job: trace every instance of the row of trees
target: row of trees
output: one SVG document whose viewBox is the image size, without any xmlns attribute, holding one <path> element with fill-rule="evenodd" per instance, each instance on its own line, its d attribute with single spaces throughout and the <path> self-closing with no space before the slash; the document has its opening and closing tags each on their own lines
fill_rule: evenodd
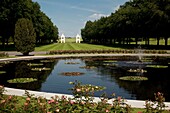
<svg viewBox="0 0 170 113">
<path fill-rule="evenodd" d="M 81 31 L 81 34 L 84 41 L 87 42 L 104 44 L 109 43 L 129 44 L 131 41 L 135 41 L 137 45 L 139 40 L 145 40 L 146 44 L 149 45 L 149 38 L 153 38 L 157 39 L 157 45 L 159 45 L 159 41 L 161 37 L 165 39 L 165 45 L 167 45 L 168 38 L 170 35 L 170 30 L 169 32 L 170 24 L 170 0 L 130 0 L 123 5 L 116 11 L 109 16 L 107 17 L 103 17 L 100 19 L 93 22 L 88 20 L 85 26 Z"/>
<path fill-rule="evenodd" d="M 1 0 L 0 3 L 0 41 L 1 41 L 3 45 L 8 44 L 10 37 L 11 39 L 11 36 L 14 41 L 15 29 L 15 25 L 18 20 L 22 18 L 25 18 L 30 20 L 31 21 L 32 21 L 36 34 L 36 43 L 50 43 L 57 40 L 58 38 L 58 30 L 57 26 L 53 25 L 53 24 L 50 18 L 44 13 L 40 10 L 40 5 L 36 2 L 31 1 L 33 0 Z"/>
</svg>

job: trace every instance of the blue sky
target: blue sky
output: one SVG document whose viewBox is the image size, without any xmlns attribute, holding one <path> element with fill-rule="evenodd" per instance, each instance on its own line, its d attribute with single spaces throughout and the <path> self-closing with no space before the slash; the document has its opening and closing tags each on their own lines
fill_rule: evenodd
<svg viewBox="0 0 170 113">
<path fill-rule="evenodd" d="M 67 37 L 74 37 L 78 34 L 80 34 L 82 28 L 84 28 L 86 22 L 89 20 L 93 21 L 100 18 L 102 16 L 107 16 L 109 15 L 117 9 L 118 9 L 120 5 L 121 5 L 130 0 L 33 0 L 35 3 L 35 1 L 39 3 L 41 7 L 41 9 L 52 21 L 58 28 L 59 30 L 59 35 L 63 34 L 62 33 Z"/>
</svg>

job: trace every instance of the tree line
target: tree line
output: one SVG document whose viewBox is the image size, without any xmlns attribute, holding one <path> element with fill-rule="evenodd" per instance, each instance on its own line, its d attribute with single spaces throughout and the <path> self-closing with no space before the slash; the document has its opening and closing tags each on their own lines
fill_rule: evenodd
<svg viewBox="0 0 170 113">
<path fill-rule="evenodd" d="M 4 46 L 9 43 L 9 39 L 12 39 L 14 42 L 15 29 L 15 25 L 18 20 L 22 18 L 24 18 L 30 20 L 33 24 L 34 30 L 35 28 L 36 37 L 36 41 L 34 41 L 38 44 L 39 43 L 48 43 L 55 42 L 58 38 L 58 30 L 57 26 L 54 25 L 49 17 L 44 13 L 40 10 L 40 5 L 36 2 L 31 1 L 33 0 L 1 0 L 0 3 L 0 40 Z"/>
<path fill-rule="evenodd" d="M 159 45 L 159 41 L 162 37 L 165 41 L 165 45 L 166 47 L 168 43 L 168 39 L 170 36 L 170 0 L 131 0 L 120 6 L 118 10 L 117 10 L 109 16 L 107 17 L 102 17 L 98 20 L 92 21 L 87 21 L 84 28 L 81 29 L 81 33 L 83 40 L 84 41 L 89 43 L 106 44 L 130 44 L 131 41 L 136 42 L 137 45 L 139 41 L 144 40 L 146 45 L 149 45 L 150 40 L 148 39 L 153 38 L 157 40 L 157 45 Z"/>
</svg>

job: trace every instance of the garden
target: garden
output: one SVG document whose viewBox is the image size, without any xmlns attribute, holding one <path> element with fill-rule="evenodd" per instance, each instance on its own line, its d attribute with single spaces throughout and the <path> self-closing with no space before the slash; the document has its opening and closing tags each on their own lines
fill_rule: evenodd
<svg viewBox="0 0 170 113">
<path fill-rule="evenodd" d="M 63 113 L 114 113 L 167 113 L 170 111 L 165 110 L 166 107 L 164 103 L 165 98 L 164 98 L 163 94 L 159 92 L 154 94 L 155 96 L 155 101 L 146 101 L 145 105 L 145 109 L 131 108 L 131 106 L 127 104 L 126 105 L 126 100 L 121 97 L 114 98 L 115 94 L 112 95 L 114 99 L 110 102 L 109 101 L 105 94 L 102 95 L 99 102 L 95 102 L 93 96 L 94 92 L 101 90 L 105 87 L 100 86 L 96 86 L 88 84 L 84 85 L 77 81 L 70 82 L 70 84 L 74 86 L 69 90 L 71 90 L 74 97 L 73 98 L 69 98 L 63 95 L 62 97 L 57 97 L 59 96 L 52 97 L 49 100 L 43 97 L 36 97 L 28 92 L 29 91 L 25 91 L 25 95 L 22 97 L 10 95 L 4 95 L 5 89 L 3 86 L 0 86 L 0 112 L 7 113 L 26 113 L 30 112 L 39 113 L 58 113 L 56 112 Z"/>
</svg>

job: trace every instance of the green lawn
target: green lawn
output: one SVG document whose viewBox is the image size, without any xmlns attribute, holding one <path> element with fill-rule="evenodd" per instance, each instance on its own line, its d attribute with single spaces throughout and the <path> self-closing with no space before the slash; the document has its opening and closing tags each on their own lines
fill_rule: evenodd
<svg viewBox="0 0 170 113">
<path fill-rule="evenodd" d="M 35 51 L 44 51 L 59 50 L 101 50 L 106 49 L 104 50 L 109 49 L 120 49 L 122 48 L 108 47 L 110 46 L 98 45 L 91 44 L 81 43 L 53 43 L 55 44 L 51 44 L 38 47 L 35 48 Z"/>
<path fill-rule="evenodd" d="M 111 47 L 110 45 L 97 45 L 93 44 L 81 43 L 75 43 L 75 38 L 67 38 L 66 41 L 66 43 L 56 43 L 45 45 L 37 46 L 35 49 L 35 51 L 44 51 L 61 50 L 100 50 L 117 49 L 126 49 L 131 48 L 131 49 L 135 48 L 135 42 L 131 42 L 132 45 L 114 45 L 115 47 Z M 1 42 L 0 44 L 0 51 L 15 51 L 15 48 L 13 43 L 9 44 L 8 47 L 4 48 L 3 49 Z M 155 47 L 154 45 L 158 44 L 157 43 L 157 41 L 155 39 L 151 38 L 150 41 L 150 45 Z M 160 41 L 160 45 L 164 45 L 165 42 L 162 38 Z M 142 41 L 138 42 L 138 44 L 144 45 L 145 43 L 145 41 Z M 170 40 L 168 40 L 168 45 L 170 45 Z M 119 46 L 117 47 L 115 46 Z"/>
</svg>

